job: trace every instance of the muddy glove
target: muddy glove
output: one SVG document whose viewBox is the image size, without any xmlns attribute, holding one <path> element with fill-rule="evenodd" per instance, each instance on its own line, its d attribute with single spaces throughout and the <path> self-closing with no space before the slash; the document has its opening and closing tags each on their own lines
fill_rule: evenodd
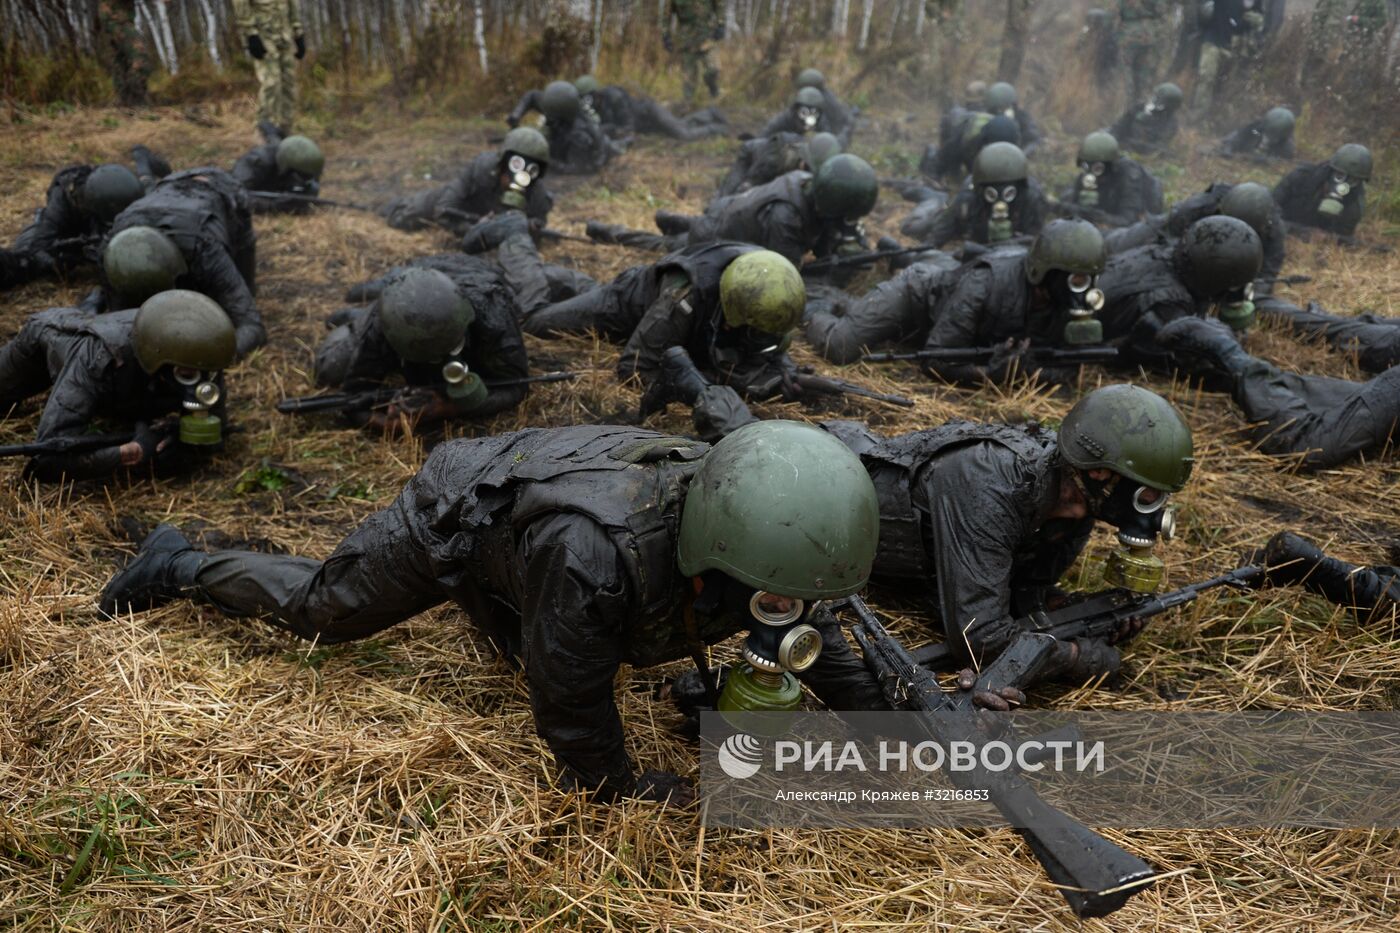
<svg viewBox="0 0 1400 933">
<path fill-rule="evenodd" d="M 694 782 L 690 779 L 669 772 L 654 770 L 646 770 L 638 776 L 633 798 L 662 802 L 669 806 L 686 808 L 694 805 L 697 798 Z"/>
<path fill-rule="evenodd" d="M 1014 373 L 1021 376 L 1029 375 L 1026 371 L 1025 353 L 1031 344 L 1028 338 L 1019 341 L 1014 338 L 1009 338 L 995 349 L 984 370 L 989 380 L 999 383 L 1005 382 Z"/>
<path fill-rule="evenodd" d="M 250 55 L 257 60 L 263 60 L 267 54 L 267 49 L 259 35 L 254 34 L 247 37 L 247 48 Z"/>
<path fill-rule="evenodd" d="M 1077 685 L 1087 683 L 1103 677 L 1113 677 L 1121 668 L 1121 654 L 1106 642 L 1095 639 L 1077 639 L 1058 642 L 1042 675 L 1043 679 L 1060 681 Z"/>
<path fill-rule="evenodd" d="M 304 58 L 307 50 L 306 41 L 304 35 L 298 35 L 294 36 L 295 52 L 295 58 L 299 60 Z"/>
<path fill-rule="evenodd" d="M 975 671 L 969 668 L 959 672 L 957 680 L 959 690 L 971 693 L 972 702 L 980 708 L 999 712 L 1008 712 L 1026 703 L 1026 696 L 1021 690 L 1010 686 L 991 689 L 975 690 L 978 677 Z"/>
</svg>

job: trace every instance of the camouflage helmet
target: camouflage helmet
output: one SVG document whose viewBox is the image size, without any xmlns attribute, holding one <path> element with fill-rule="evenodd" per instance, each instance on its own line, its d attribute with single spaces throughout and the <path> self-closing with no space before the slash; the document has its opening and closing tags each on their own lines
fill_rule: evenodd
<svg viewBox="0 0 1400 933">
<path fill-rule="evenodd" d="M 1025 154 L 1017 145 L 1001 142 L 986 146 L 978 153 L 973 163 L 973 180 L 975 185 L 1000 184 L 1025 182 L 1029 168 Z"/>
<path fill-rule="evenodd" d="M 1154 91 L 1153 98 L 1154 102 L 1164 109 L 1170 111 L 1174 111 L 1179 108 L 1184 101 L 1184 94 L 1179 86 L 1170 82 L 1166 82 L 1157 86 Z"/>
<path fill-rule="evenodd" d="M 775 420 L 748 424 L 719 441 L 708 453 L 689 484 L 681 515 L 676 566 L 688 577 L 714 570 L 756 590 L 807 600 L 840 598 L 858 592 L 867 582 L 875 554 L 879 528 L 879 508 L 873 484 L 859 458 L 835 437 L 813 426 L 799 422 Z"/>
<path fill-rule="evenodd" d="M 747 326 L 763 333 L 779 335 L 788 333 L 800 319 L 806 304 L 805 286 L 800 273 L 790 261 L 780 254 L 767 250 L 755 250 L 740 255 L 731 261 L 722 273 L 720 281 L 720 303 L 725 323 L 731 327 Z"/>
<path fill-rule="evenodd" d="M 1105 131 L 1097 131 L 1087 135 L 1081 143 L 1078 156 L 1079 161 L 1092 163 L 1099 162 L 1110 165 L 1118 160 L 1121 154 L 1119 143 L 1113 135 Z"/>
<path fill-rule="evenodd" d="M 1296 121 L 1295 116 L 1292 111 L 1285 107 L 1276 107 L 1269 110 L 1265 115 L 1262 122 L 1262 130 L 1264 135 L 1271 140 L 1283 140 L 1293 133 Z"/>
<path fill-rule="evenodd" d="M 591 74 L 587 74 L 575 80 L 574 85 L 580 96 L 586 96 L 595 93 L 600 90 L 601 86 L 596 77 Z"/>
<path fill-rule="evenodd" d="M 1078 470 L 1107 469 L 1149 487 L 1165 492 L 1177 492 L 1185 486 L 1194 464 L 1194 449 L 1191 431 L 1182 416 L 1169 401 L 1153 392 L 1133 384 L 1119 384 L 1102 387 L 1083 397 L 1064 418 L 1058 433 L 1058 448 L 1065 461 Z"/>
<path fill-rule="evenodd" d="M 800 87 L 793 97 L 793 107 L 806 107 L 820 109 L 824 107 L 825 99 L 821 91 L 814 87 Z"/>
<path fill-rule="evenodd" d="M 1216 215 L 1201 219 L 1189 227 L 1176 248 L 1177 266 L 1181 279 L 1191 294 L 1200 298 L 1216 297 L 1244 287 L 1258 275 L 1262 264 L 1262 245 L 1258 235 L 1246 222 L 1234 217 Z"/>
<path fill-rule="evenodd" d="M 1219 214 L 1236 218 L 1245 222 L 1262 238 L 1271 232 L 1277 206 L 1269 189 L 1263 185 L 1255 182 L 1246 182 L 1233 185 L 1222 198 L 1219 204 Z"/>
<path fill-rule="evenodd" d="M 412 267 L 386 285 L 378 304 L 379 323 L 386 340 L 401 359 L 411 363 L 433 363 L 445 359 L 463 342 L 468 327 L 476 317 L 471 303 L 459 293 L 453 280 L 438 270 Z"/>
<path fill-rule="evenodd" d="M 812 172 L 817 172 L 826 161 L 841 152 L 842 148 L 840 140 L 834 135 L 828 132 L 821 132 L 815 134 L 803 144 L 804 161 Z"/>
<path fill-rule="evenodd" d="M 325 159 L 320 147 L 313 141 L 304 135 L 294 135 L 284 138 L 278 145 L 276 151 L 276 163 L 280 172 L 295 172 L 303 177 L 316 179 L 320 177 L 324 167 Z"/>
<path fill-rule="evenodd" d="M 543 166 L 548 166 L 550 153 L 548 142 L 539 131 L 531 127 L 517 127 L 508 132 L 501 143 L 500 152 L 503 160 L 508 153 L 515 153 Z"/>
<path fill-rule="evenodd" d="M 828 158 L 815 174 L 812 189 L 815 209 L 820 216 L 830 219 L 856 220 L 868 214 L 874 207 L 878 197 L 878 180 L 874 170 L 863 158 L 847 153 L 841 153 Z"/>
<path fill-rule="evenodd" d="M 547 85 L 542 93 L 539 106 L 546 119 L 558 123 L 568 123 L 577 117 L 581 109 L 581 101 L 579 91 L 572 83 L 565 81 L 554 81 Z"/>
<path fill-rule="evenodd" d="M 1349 176 L 1366 181 L 1372 180 L 1373 162 L 1372 155 L 1368 148 L 1359 144 L 1349 143 L 1340 147 L 1329 160 L 1329 165 L 1338 171 L 1344 172 Z"/>
<path fill-rule="evenodd" d="M 140 307 L 134 320 L 131 341 L 136 361 L 143 371 L 150 374 L 167 365 L 192 368 L 207 372 L 221 371 L 233 363 L 237 356 L 235 329 L 229 317 L 220 305 L 202 293 L 186 290 L 167 290 L 150 297 Z"/>
<path fill-rule="evenodd" d="M 825 78 L 822 72 L 815 68 L 805 68 L 798 74 L 795 85 L 799 88 L 810 87 L 820 89 L 825 88 Z"/>
<path fill-rule="evenodd" d="M 1102 233 L 1091 222 L 1075 219 L 1056 219 L 1047 224 L 1036 237 L 1026 256 L 1026 275 L 1031 284 L 1040 285 L 1051 271 L 1060 271 L 1074 274 L 1101 275 L 1106 264 L 1108 252 Z"/>
<path fill-rule="evenodd" d="M 1013 109 L 1017 103 L 1017 92 L 1013 85 L 1007 82 L 998 82 L 993 84 L 987 89 L 984 99 L 985 107 L 989 112 L 1000 113 Z"/>
<path fill-rule="evenodd" d="M 103 252 L 103 266 L 106 277 L 113 290 L 126 301 L 135 304 L 141 302 L 154 295 L 174 288 L 179 277 L 187 273 L 188 269 L 185 258 L 178 246 L 164 232 L 148 226 L 132 226 L 118 232 L 107 243 Z"/>
<path fill-rule="evenodd" d="M 138 177 L 125 166 L 114 164 L 105 164 L 96 167 L 89 173 L 83 183 L 80 198 L 84 209 L 104 223 L 109 223 L 126 207 L 143 196 L 145 191 Z"/>
</svg>

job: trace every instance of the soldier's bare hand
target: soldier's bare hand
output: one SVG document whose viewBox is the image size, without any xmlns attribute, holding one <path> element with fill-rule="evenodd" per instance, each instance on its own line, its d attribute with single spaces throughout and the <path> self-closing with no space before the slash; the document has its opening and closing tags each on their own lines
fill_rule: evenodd
<svg viewBox="0 0 1400 933">
<path fill-rule="evenodd" d="M 999 712 L 1008 712 L 1026 703 L 1026 695 L 1017 688 L 1007 686 L 999 688 L 976 690 L 977 676 L 975 671 L 969 668 L 959 672 L 957 682 L 959 689 L 965 691 L 971 691 L 972 700 L 975 705 L 981 708 Z"/>
</svg>

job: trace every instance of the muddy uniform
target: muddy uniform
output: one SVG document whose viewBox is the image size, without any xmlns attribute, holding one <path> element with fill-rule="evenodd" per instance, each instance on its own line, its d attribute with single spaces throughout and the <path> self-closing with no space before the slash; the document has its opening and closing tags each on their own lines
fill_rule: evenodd
<svg viewBox="0 0 1400 933">
<path fill-rule="evenodd" d="M 1400 318 L 1380 316 L 1370 312 L 1357 315 L 1338 315 L 1329 313 L 1315 302 L 1309 302 L 1306 308 L 1300 308 L 1279 298 L 1266 297 L 1258 300 L 1257 311 L 1264 318 L 1283 324 L 1298 334 L 1322 339 L 1340 351 L 1356 355 L 1358 365 L 1367 372 L 1381 373 L 1400 364 Z"/>
<path fill-rule="evenodd" d="M 1141 366 L 1155 372 L 1170 372 L 1176 363 L 1173 356 L 1155 342 L 1155 334 L 1162 325 L 1183 316 L 1205 314 L 1210 302 L 1197 301 L 1174 271 L 1174 245 L 1150 245 L 1110 256 L 1098 285 L 1106 296 L 1106 304 L 1097 316 L 1103 324 L 1105 342 L 1119 348 L 1119 365 L 1134 368 Z"/>
<path fill-rule="evenodd" d="M 267 335 L 254 300 L 255 278 L 255 241 L 249 199 L 245 189 L 225 171 L 206 166 L 175 173 L 162 180 L 149 194 L 129 206 L 116 217 L 108 239 L 131 227 L 149 226 L 167 235 L 181 251 L 188 272 L 178 277 L 174 287 L 200 292 L 218 303 L 235 325 L 238 353 L 240 358 L 265 343 Z M 105 287 L 84 303 L 85 310 L 101 311 L 123 308 L 132 302 Z"/>
<path fill-rule="evenodd" d="M 601 170 L 613 156 L 622 154 L 623 149 L 607 137 L 599 125 L 580 112 L 579 116 L 564 124 L 547 120 L 541 130 L 549 142 L 550 159 L 549 163 L 550 171 L 562 174 L 594 174 Z"/>
<path fill-rule="evenodd" d="M 1281 208 L 1283 216 L 1288 224 L 1315 228 L 1340 236 L 1352 237 L 1363 216 L 1365 205 L 1365 183 L 1357 183 L 1342 202 L 1342 210 L 1337 216 L 1328 216 L 1318 212 L 1318 206 L 1327 191 L 1334 169 L 1329 163 L 1323 162 L 1299 167 L 1288 173 L 1273 190 L 1274 198 Z"/>
<path fill-rule="evenodd" d="M 1120 27 L 1116 41 L 1128 76 L 1129 100 L 1138 100 L 1150 93 L 1158 78 L 1161 51 L 1167 40 L 1168 4 L 1165 0 L 1119 0 Z"/>
<path fill-rule="evenodd" d="M 290 132 L 295 119 L 296 101 L 296 39 L 303 35 L 299 0 L 233 0 L 235 22 L 241 37 L 259 36 L 266 51 L 262 58 L 254 58 L 253 66 L 259 85 L 258 118 L 269 122 L 286 132 Z"/>
<path fill-rule="evenodd" d="M 990 246 L 988 227 L 991 209 L 979 191 L 965 187 L 959 191 L 950 203 L 940 207 L 937 199 L 916 206 L 900 227 L 901 234 L 936 248 L 954 240 L 964 240 Z M 1048 205 L 1039 183 L 1029 178 L 1020 194 L 1010 207 L 1013 235 L 1034 237 L 1047 221 Z"/>
<path fill-rule="evenodd" d="M 1164 209 L 1162 184 L 1133 159 L 1122 155 L 1097 181 L 1098 204 L 1090 206 L 1091 212 L 1086 212 L 1085 219 L 1113 227 L 1126 227 Z M 1071 204 L 1081 204 L 1085 192 L 1082 173 L 1077 175 L 1074 185 L 1064 193 L 1062 200 Z"/>
<path fill-rule="evenodd" d="M 670 0 L 667 19 L 674 17 L 677 24 L 674 47 L 681 60 L 684 99 L 693 103 L 702 79 L 712 98 L 719 95 L 719 70 L 710 62 L 708 42 L 713 41 L 722 24 L 722 12 L 717 0 Z M 664 35 L 671 36 L 668 27 Z"/>
<path fill-rule="evenodd" d="M 528 359 L 519 327 L 516 303 L 502 276 L 490 264 L 475 257 L 452 254 L 419 259 L 404 267 L 397 267 L 380 278 L 353 288 L 350 297 L 376 302 L 367 308 L 356 309 L 320 343 L 315 352 L 315 375 L 318 386 L 338 387 L 357 382 L 378 382 L 395 373 L 401 373 L 409 386 L 440 386 L 440 364 L 422 365 L 402 362 L 385 337 L 380 327 L 377 301 L 389 279 L 409 268 L 430 268 L 445 273 L 455 284 L 459 294 L 471 304 L 475 318 L 466 330 L 466 346 L 460 359 L 486 382 L 524 379 L 528 374 Z M 519 405 L 529 391 L 526 385 L 491 388 L 483 402 L 460 414 L 481 420 Z"/>
<path fill-rule="evenodd" d="M 816 351 L 832 362 L 844 365 L 857 362 L 866 351 L 892 343 L 913 349 L 923 347 L 934 320 L 934 311 L 942 297 L 956 280 L 957 261 L 945 253 L 936 255 L 905 268 L 858 299 L 851 299 L 836 290 L 824 290 L 809 298 L 804 327 L 806 338 Z"/>
<path fill-rule="evenodd" d="M 686 490 L 707 445 L 635 428 L 585 426 L 525 431 L 439 445 L 392 505 L 367 519 L 325 560 L 238 551 L 214 552 L 198 569 L 194 594 L 232 615 L 260 615 L 301 638 L 331 644 L 366 638 L 447 601 L 455 601 L 503 651 L 519 658 L 525 672 L 535 724 L 569 782 L 610 795 L 629 794 L 637 787 L 613 690 L 620 664 L 647 667 L 690 657 L 692 640 L 683 614 L 691 582 L 676 569 L 677 530 Z M 812 620 L 823 629 L 825 646 L 816 664 L 801 677 L 824 702 L 838 709 L 882 708 L 877 687 L 851 652 L 832 617 L 820 612 Z M 738 621 L 696 614 L 692 629 L 702 642 L 715 644 L 740 631 Z"/>
<path fill-rule="evenodd" d="M 497 151 L 480 153 L 469 163 L 459 177 L 449 184 L 401 196 L 379 210 L 393 228 L 410 231 L 439 226 L 461 235 L 478 219 L 502 210 L 501 157 Z M 547 218 L 554 201 L 542 182 L 536 182 L 527 189 L 525 211 L 528 217 L 543 223 Z"/>
<path fill-rule="evenodd" d="M 1251 156 L 1269 159 L 1291 160 L 1295 159 L 1295 141 L 1292 132 L 1279 141 L 1272 141 L 1264 132 L 1265 119 L 1259 118 L 1232 132 L 1221 140 L 1219 148 L 1221 156 Z"/>
<path fill-rule="evenodd" d="M 47 390 L 48 396 L 38 423 L 36 442 L 89 434 L 96 419 L 109 419 L 125 426 L 151 422 L 183 413 L 182 395 L 172 386 L 142 371 L 132 347 L 132 330 L 136 309 L 95 316 L 73 308 L 56 308 L 30 315 L 17 335 L 0 349 L 0 411 Z M 122 470 L 120 444 L 84 453 L 46 454 L 31 458 L 25 472 L 43 481 L 74 480 L 109 476 Z M 158 473 L 177 472 L 202 460 L 197 448 L 173 442 L 154 461 Z M 200 449 L 211 452 L 223 449 L 221 444 Z M 213 413 L 223 416 L 222 402 Z"/>
<path fill-rule="evenodd" d="M 997 656 L 1020 632 L 1015 620 L 1043 607 L 1058 581 L 1085 548 L 1094 519 L 1049 519 L 1058 502 L 1061 470 L 1055 435 L 1052 431 L 954 421 L 935 428 L 889 438 L 875 436 L 862 424 L 830 421 L 821 425 L 861 456 L 875 486 L 880 505 L 880 537 L 871 579 L 905 590 L 919 598 L 940 619 L 946 643 L 957 655 L 985 662 Z"/>
<path fill-rule="evenodd" d="M 612 139 L 623 140 L 637 134 L 653 134 L 688 141 L 726 133 L 729 127 L 722 114 L 714 108 L 706 108 L 681 118 L 676 117 L 661 103 L 646 95 L 634 94 L 617 85 L 607 85 L 586 95 L 585 113 L 589 110 L 605 134 Z M 513 127 L 530 111 L 540 111 L 541 92 L 537 89 L 526 92 L 508 116 L 507 121 Z"/>
<path fill-rule="evenodd" d="M 231 174 L 248 191 L 295 194 L 300 196 L 317 197 L 320 192 L 319 180 L 304 179 L 290 172 L 282 172 L 278 167 L 276 155 L 284 134 L 270 123 L 259 127 L 266 141 L 263 145 L 255 147 L 240 157 L 234 165 Z M 308 213 L 312 205 L 302 200 L 271 198 L 252 198 L 252 208 L 259 213 Z"/>
<path fill-rule="evenodd" d="M 1176 137 L 1179 129 L 1178 113 L 1161 110 L 1148 113 L 1145 101 L 1136 104 L 1126 111 L 1108 130 L 1125 150 L 1145 155 L 1156 155 L 1162 153 Z"/>
<path fill-rule="evenodd" d="M 734 164 L 720 184 L 717 194 L 721 196 L 734 195 L 768 183 L 789 172 L 801 169 L 804 157 L 804 145 L 807 138 L 799 133 L 782 132 L 776 134 L 757 137 L 743 142 Z"/>
<path fill-rule="evenodd" d="M 978 153 L 990 142 L 1005 141 L 1020 145 L 1022 141 L 1019 124 L 1014 127 L 995 124 L 991 114 L 954 106 L 940 118 L 939 145 L 926 147 L 919 165 L 920 174 L 933 181 L 953 179 L 959 182 L 972 172 L 972 164 Z"/>
</svg>

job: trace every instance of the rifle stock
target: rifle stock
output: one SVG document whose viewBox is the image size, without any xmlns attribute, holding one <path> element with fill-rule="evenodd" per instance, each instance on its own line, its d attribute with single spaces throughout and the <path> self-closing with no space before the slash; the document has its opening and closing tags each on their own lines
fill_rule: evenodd
<svg viewBox="0 0 1400 933">
<path fill-rule="evenodd" d="M 279 413 L 299 415 L 327 412 L 345 412 L 367 410 L 386 405 L 400 398 L 407 399 L 413 394 L 414 387 L 402 386 L 371 389 L 357 392 L 334 392 L 308 396 L 282 399 L 274 406 Z M 536 384 L 562 382 L 577 378 L 582 374 L 577 372 L 559 371 L 513 379 L 484 382 L 488 389 L 497 389 Z"/>
<path fill-rule="evenodd" d="M 798 370 L 786 376 L 786 380 L 802 391 L 822 394 L 849 395 L 860 397 L 908 408 L 914 406 L 914 401 L 901 395 L 881 392 L 843 380 Z"/>
<path fill-rule="evenodd" d="M 949 348 L 931 348 L 908 353 L 882 352 L 866 355 L 860 362 L 880 364 L 901 361 L 911 361 L 986 365 L 1000 349 L 996 347 L 953 347 Z M 1115 361 L 1119 356 L 1118 348 L 1113 346 L 1086 346 L 1069 348 L 1033 347 L 1026 353 L 1030 364 L 1026 368 L 1032 371 L 1047 366 L 1066 366 L 1109 363 Z"/>
</svg>

